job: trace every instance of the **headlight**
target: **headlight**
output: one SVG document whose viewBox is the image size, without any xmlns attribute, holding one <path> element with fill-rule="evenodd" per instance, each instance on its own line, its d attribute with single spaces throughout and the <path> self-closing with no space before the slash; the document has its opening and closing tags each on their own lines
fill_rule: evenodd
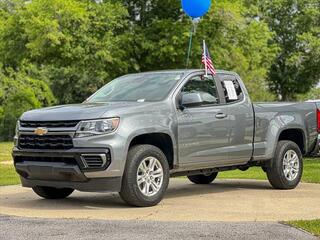
<svg viewBox="0 0 320 240">
<path fill-rule="evenodd" d="M 108 119 L 104 119 L 85 121 L 81 121 L 76 132 L 75 137 L 85 137 L 98 135 L 107 134 L 115 131 L 118 127 L 120 120 L 119 118 L 110 118 Z"/>
</svg>

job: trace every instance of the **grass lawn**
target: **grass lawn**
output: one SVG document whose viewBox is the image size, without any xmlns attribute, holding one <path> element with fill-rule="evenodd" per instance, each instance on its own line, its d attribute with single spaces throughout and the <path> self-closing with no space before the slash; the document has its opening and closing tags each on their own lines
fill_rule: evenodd
<svg viewBox="0 0 320 240">
<path fill-rule="evenodd" d="M 1 164 L 0 162 L 0 186 L 11 185 L 19 184 L 20 182 L 19 176 L 18 175 L 15 171 L 13 165 L 5 164 Z"/>
<path fill-rule="evenodd" d="M 267 180 L 266 174 L 265 174 L 261 168 L 262 167 L 253 167 L 246 171 L 235 170 L 233 171 L 228 171 L 219 173 L 218 178 L 223 179 L 252 179 Z M 312 183 L 320 183 L 320 158 L 312 159 L 305 158 L 304 161 L 304 170 L 302 180 L 303 182 Z"/>
<path fill-rule="evenodd" d="M 13 146 L 12 142 L 1 142 L 0 145 L 0 186 L 9 185 L 19 184 L 20 180 L 17 173 L 15 171 L 13 165 L 13 163 L 7 163 L 12 161 L 11 152 Z"/>
<path fill-rule="evenodd" d="M 320 219 L 316 219 L 318 220 L 309 220 L 291 221 L 285 223 L 295 227 L 299 228 L 312 233 L 315 235 L 320 237 Z"/>
<path fill-rule="evenodd" d="M 11 153 L 13 147 L 13 143 L 11 142 L 0 142 L 0 162 L 3 161 L 10 161 L 12 160 Z"/>
</svg>

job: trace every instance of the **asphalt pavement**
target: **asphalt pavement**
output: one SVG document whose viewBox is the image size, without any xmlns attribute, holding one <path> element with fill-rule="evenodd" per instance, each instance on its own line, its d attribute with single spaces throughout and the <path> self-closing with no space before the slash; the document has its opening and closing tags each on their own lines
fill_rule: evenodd
<svg viewBox="0 0 320 240">
<path fill-rule="evenodd" d="M 176 240 L 199 239 L 203 240 L 207 239 L 228 240 L 281 240 L 317 240 L 317 238 L 308 233 L 279 223 L 271 222 L 175 222 L 143 221 L 92 220 L 64 219 L 48 219 L 30 218 L 12 217 L 0 215 L 0 239 L 7 240 L 24 240 L 28 239 L 37 240 L 43 239 L 47 240 L 84 239 L 106 239 L 111 240 L 115 239 L 119 240 L 124 239 L 136 240 L 153 239 L 169 239 Z"/>
</svg>

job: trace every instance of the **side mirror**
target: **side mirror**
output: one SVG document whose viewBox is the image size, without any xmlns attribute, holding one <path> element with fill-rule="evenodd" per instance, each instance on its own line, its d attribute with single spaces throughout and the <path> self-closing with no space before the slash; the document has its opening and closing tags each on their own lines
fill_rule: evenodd
<svg viewBox="0 0 320 240">
<path fill-rule="evenodd" d="M 198 93 L 182 93 L 181 100 L 181 104 L 179 104 L 183 107 L 195 107 L 200 106 L 204 103 L 201 93 L 197 92 Z"/>
</svg>

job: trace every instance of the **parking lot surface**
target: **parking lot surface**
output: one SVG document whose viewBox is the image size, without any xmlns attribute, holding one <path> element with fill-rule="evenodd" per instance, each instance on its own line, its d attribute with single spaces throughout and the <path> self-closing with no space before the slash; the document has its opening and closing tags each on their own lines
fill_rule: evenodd
<svg viewBox="0 0 320 240">
<path fill-rule="evenodd" d="M 320 184 L 300 184 L 296 190 L 273 190 L 267 181 L 247 180 L 218 180 L 209 185 L 194 185 L 184 178 L 173 178 L 163 201 L 155 207 L 143 208 L 135 208 L 127 206 L 119 197 L 117 193 L 87 193 L 75 192 L 69 198 L 61 200 L 43 200 L 33 193 L 31 189 L 14 186 L 0 187 L 0 214 L 25 217 L 54 218 L 91 219 L 114 220 L 126 220 L 179 221 L 228 221 L 232 222 L 249 221 L 278 221 L 320 218 Z"/>
</svg>

